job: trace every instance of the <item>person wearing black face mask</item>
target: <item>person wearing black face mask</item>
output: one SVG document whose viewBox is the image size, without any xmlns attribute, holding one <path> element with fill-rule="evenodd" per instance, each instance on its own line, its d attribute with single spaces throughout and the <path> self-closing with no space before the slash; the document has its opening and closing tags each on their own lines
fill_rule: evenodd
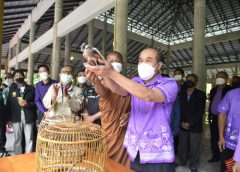
<svg viewBox="0 0 240 172">
<path fill-rule="evenodd" d="M 15 152 L 16 154 L 20 154 L 24 153 L 24 149 L 25 149 L 25 153 L 33 152 L 34 148 L 34 141 L 35 137 L 33 136 L 37 133 L 34 133 L 36 119 L 37 119 L 36 107 L 34 101 L 35 94 L 34 87 L 29 85 L 24 82 L 24 74 L 21 70 L 17 70 L 13 73 L 14 77 L 15 84 L 12 84 L 9 90 L 7 105 L 8 117 L 9 117 L 8 121 L 11 121 L 13 125 L 14 137 L 15 138 L 14 145 Z M 25 143 L 24 148 L 23 145 L 24 141 Z"/>
<path fill-rule="evenodd" d="M 180 159 L 179 165 L 181 166 L 185 166 L 187 162 L 188 152 L 190 152 L 190 166 L 191 172 L 197 172 L 198 170 L 199 165 L 200 143 L 201 136 L 202 130 L 202 118 L 204 114 L 205 110 L 205 108 L 206 96 L 204 92 L 197 89 L 196 86 L 198 81 L 198 77 L 194 74 L 191 74 L 186 77 L 185 87 L 186 89 L 182 90 L 180 94 L 180 98 L 181 120 L 181 130 L 179 134 L 179 161 Z"/>
</svg>

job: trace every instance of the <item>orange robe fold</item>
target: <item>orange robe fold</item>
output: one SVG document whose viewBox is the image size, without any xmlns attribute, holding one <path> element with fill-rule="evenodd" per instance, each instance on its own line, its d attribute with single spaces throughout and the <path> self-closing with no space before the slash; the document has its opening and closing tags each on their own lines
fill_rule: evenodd
<svg viewBox="0 0 240 172">
<path fill-rule="evenodd" d="M 100 109 L 101 113 L 101 119 L 102 127 L 105 131 L 107 133 L 108 147 L 108 157 L 111 159 L 128 167 L 130 167 L 130 160 L 127 154 L 126 150 L 123 146 L 125 135 L 127 129 L 127 125 L 123 127 L 120 127 L 120 117 L 124 114 L 130 111 L 130 103 L 131 97 L 129 96 L 124 97 L 116 94 L 115 93 L 111 93 L 105 98 L 101 98 L 99 104 Z"/>
</svg>

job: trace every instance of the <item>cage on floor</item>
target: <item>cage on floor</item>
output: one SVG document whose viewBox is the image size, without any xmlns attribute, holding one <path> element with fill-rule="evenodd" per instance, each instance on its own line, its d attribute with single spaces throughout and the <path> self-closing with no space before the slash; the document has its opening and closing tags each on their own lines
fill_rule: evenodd
<svg viewBox="0 0 240 172">
<path fill-rule="evenodd" d="M 47 122 L 40 129 L 38 134 L 37 143 L 37 148 L 36 155 L 37 161 L 37 171 L 40 172 L 104 172 L 107 156 L 107 145 L 106 134 L 102 130 L 99 125 L 94 124 L 90 123 L 85 123 L 68 117 L 64 118 L 60 117 L 58 120 Z"/>
</svg>

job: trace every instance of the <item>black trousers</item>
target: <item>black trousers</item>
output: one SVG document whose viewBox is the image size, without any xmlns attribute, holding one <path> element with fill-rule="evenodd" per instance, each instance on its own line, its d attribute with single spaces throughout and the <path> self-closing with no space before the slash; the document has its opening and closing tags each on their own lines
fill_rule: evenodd
<svg viewBox="0 0 240 172">
<path fill-rule="evenodd" d="M 44 116 L 44 114 L 40 111 L 38 111 L 37 116 L 38 126 L 42 120 Z"/>
<path fill-rule="evenodd" d="M 190 155 L 190 165 L 189 165 L 191 170 L 197 170 L 199 166 L 200 149 L 201 135 L 203 134 L 199 133 L 192 133 L 186 130 L 181 130 L 179 134 L 179 150 L 178 154 L 179 158 L 179 165 L 184 166 L 187 164 L 188 156 L 188 152 Z"/>
<path fill-rule="evenodd" d="M 216 115 L 210 114 L 209 120 L 210 124 L 210 126 L 211 144 L 212 158 L 215 159 L 220 159 L 220 153 L 218 145 L 219 136 L 218 121 L 218 115 Z"/>
<path fill-rule="evenodd" d="M 178 153 L 179 139 L 179 135 L 175 135 L 177 136 L 174 136 L 174 150 L 176 156 Z"/>
<path fill-rule="evenodd" d="M 151 163 L 141 164 L 140 161 L 140 157 L 139 152 L 138 154 L 134 161 L 132 163 L 131 161 L 131 166 L 130 166 L 132 170 L 134 170 L 136 172 L 175 172 L 175 167 L 173 163 Z"/>
<path fill-rule="evenodd" d="M 234 155 L 234 153 L 235 151 L 227 148 L 221 152 L 220 160 L 221 168 L 221 172 L 225 172 L 226 169 L 225 160 L 227 160 L 233 157 Z"/>
<path fill-rule="evenodd" d="M 6 119 L 4 118 L 0 118 L 0 151 L 5 151 L 5 146 L 7 138 L 6 137 Z M 1 115 L 2 115 L 4 114 L 0 114 Z"/>
</svg>

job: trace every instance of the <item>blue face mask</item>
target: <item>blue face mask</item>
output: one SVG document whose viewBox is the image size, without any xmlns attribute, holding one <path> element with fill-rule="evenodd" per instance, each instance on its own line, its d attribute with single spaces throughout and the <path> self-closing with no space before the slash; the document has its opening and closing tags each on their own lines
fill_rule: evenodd
<svg viewBox="0 0 240 172">
<path fill-rule="evenodd" d="M 68 74 L 61 74 L 60 77 L 60 79 L 63 84 L 67 84 L 71 83 L 73 78 L 71 74 L 70 75 Z"/>
</svg>

